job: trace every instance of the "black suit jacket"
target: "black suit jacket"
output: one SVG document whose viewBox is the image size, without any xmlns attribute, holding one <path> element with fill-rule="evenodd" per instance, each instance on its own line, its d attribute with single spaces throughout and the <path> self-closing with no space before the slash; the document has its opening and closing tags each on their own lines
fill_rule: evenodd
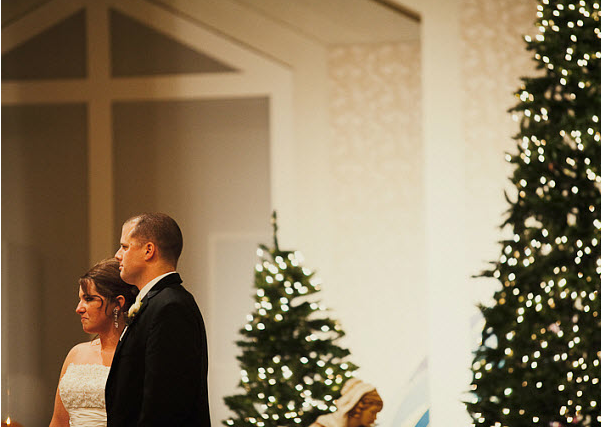
<svg viewBox="0 0 605 427">
<path fill-rule="evenodd" d="M 116 349 L 105 389 L 108 427 L 163 426 L 193 426 L 210 427 L 207 382 L 208 359 L 205 326 L 199 309 L 192 295 L 182 287 L 180 275 L 173 273 L 161 279 L 143 299 L 140 309 L 126 330 Z"/>
</svg>

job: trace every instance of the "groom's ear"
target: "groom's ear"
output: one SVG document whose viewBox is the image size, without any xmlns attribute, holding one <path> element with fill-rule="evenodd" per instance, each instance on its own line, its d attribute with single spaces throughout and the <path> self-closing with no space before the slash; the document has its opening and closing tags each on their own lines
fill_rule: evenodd
<svg viewBox="0 0 605 427">
<path fill-rule="evenodd" d="M 157 246 L 152 242 L 147 242 L 145 245 L 145 253 L 144 257 L 146 261 L 150 261 L 153 257 L 157 255 Z"/>
</svg>

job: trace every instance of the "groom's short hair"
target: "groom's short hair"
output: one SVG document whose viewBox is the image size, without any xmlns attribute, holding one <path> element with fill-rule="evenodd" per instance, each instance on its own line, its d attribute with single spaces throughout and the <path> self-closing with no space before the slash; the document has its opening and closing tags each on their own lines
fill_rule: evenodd
<svg viewBox="0 0 605 427">
<path fill-rule="evenodd" d="M 169 216 L 163 213 L 143 213 L 127 219 L 126 223 L 135 223 L 131 236 L 143 243 L 151 241 L 158 247 L 161 258 L 172 263 L 176 266 L 183 247 L 183 239 L 181 231 L 175 220 Z"/>
</svg>

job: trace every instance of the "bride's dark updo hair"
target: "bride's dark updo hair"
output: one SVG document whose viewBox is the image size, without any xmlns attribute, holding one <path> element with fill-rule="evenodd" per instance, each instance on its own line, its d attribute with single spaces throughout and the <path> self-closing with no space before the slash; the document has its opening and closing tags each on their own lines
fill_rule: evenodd
<svg viewBox="0 0 605 427">
<path fill-rule="evenodd" d="M 125 303 L 121 310 L 125 313 L 134 302 L 139 290 L 134 286 L 126 283 L 120 278 L 119 262 L 114 258 L 109 258 L 99 262 L 87 271 L 84 275 L 80 277 L 78 283 L 84 293 L 89 295 L 90 291 L 90 285 L 94 284 L 97 292 L 108 301 L 117 302 L 117 296 L 121 295 L 125 298 Z"/>
</svg>

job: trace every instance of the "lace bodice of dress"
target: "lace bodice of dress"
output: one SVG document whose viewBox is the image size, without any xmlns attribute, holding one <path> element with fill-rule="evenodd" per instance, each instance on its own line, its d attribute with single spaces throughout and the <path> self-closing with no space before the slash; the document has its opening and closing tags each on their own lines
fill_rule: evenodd
<svg viewBox="0 0 605 427">
<path fill-rule="evenodd" d="M 86 364 L 82 365 L 74 364 L 70 364 L 60 382 L 59 391 L 62 402 L 70 417 L 70 425 L 73 427 L 106 427 L 107 422 L 106 418 L 105 401 L 105 386 L 110 367 L 97 364 Z"/>
</svg>

